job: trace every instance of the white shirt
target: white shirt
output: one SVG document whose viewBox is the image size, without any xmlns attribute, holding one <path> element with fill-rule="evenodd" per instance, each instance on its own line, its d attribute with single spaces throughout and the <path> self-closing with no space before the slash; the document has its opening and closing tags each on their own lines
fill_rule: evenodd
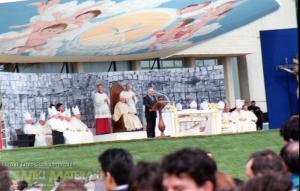
<svg viewBox="0 0 300 191">
<path fill-rule="evenodd" d="M 24 134 L 30 135 L 34 135 L 38 134 L 38 131 L 36 129 L 34 125 L 30 124 L 25 124 L 25 125 L 23 130 Z"/>
<path fill-rule="evenodd" d="M 101 94 L 97 92 L 93 95 L 94 108 L 95 112 L 95 118 L 111 118 L 111 114 L 109 105 L 108 104 L 105 100 L 108 100 L 109 102 L 109 97 L 104 93 Z"/>
</svg>

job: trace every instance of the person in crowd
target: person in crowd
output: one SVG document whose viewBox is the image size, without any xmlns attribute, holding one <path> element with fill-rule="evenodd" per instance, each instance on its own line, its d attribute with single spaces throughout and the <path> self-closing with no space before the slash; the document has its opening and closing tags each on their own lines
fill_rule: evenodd
<svg viewBox="0 0 300 191">
<path fill-rule="evenodd" d="M 3 191 L 9 191 L 12 186 L 12 182 L 8 168 L 0 163 L 0 190 Z"/>
<path fill-rule="evenodd" d="M 156 103 L 157 101 L 156 97 L 154 96 L 155 92 L 154 88 L 150 87 L 147 90 L 147 94 L 143 99 L 143 103 L 145 106 L 145 114 L 147 125 L 146 129 L 147 131 L 147 137 L 150 138 L 154 138 L 155 136 L 155 130 L 157 114 L 156 111 L 153 111 L 152 108 Z"/>
<path fill-rule="evenodd" d="M 163 184 L 166 191 L 180 190 L 197 191 L 214 191 L 216 186 L 216 179 L 215 175 L 217 171 L 217 166 L 215 162 L 208 156 L 206 152 L 196 149 L 182 149 L 164 157 L 162 161 L 163 179 Z"/>
<path fill-rule="evenodd" d="M 95 116 L 96 122 L 96 135 L 99 135 L 111 133 L 110 120 L 111 116 L 110 107 L 110 100 L 106 93 L 104 93 L 104 85 L 100 84 L 98 84 L 97 87 L 97 92 L 93 94 L 92 98 L 94 103 Z"/>
<path fill-rule="evenodd" d="M 18 184 L 17 180 L 13 179 L 11 180 L 10 191 L 17 191 L 17 188 Z M 1 190 L 1 189 L 0 188 L 0 190 Z"/>
<path fill-rule="evenodd" d="M 242 100 L 236 100 L 236 110 L 234 110 L 231 114 L 232 121 L 232 125 L 235 130 L 235 132 L 243 132 L 246 127 L 245 127 L 246 125 L 247 117 L 246 113 L 242 108 L 244 104 L 244 101 Z"/>
<path fill-rule="evenodd" d="M 239 188 L 235 190 L 237 191 L 291 191 L 291 183 L 286 175 L 281 173 L 268 172 L 268 173 L 262 176 L 260 176 L 254 177 L 250 179 L 243 185 Z"/>
<path fill-rule="evenodd" d="M 159 163 L 153 162 L 139 162 L 133 169 L 130 175 L 129 182 L 129 186 L 128 190 L 131 191 L 140 191 L 144 190 L 145 191 L 164 191 L 164 189 L 162 183 L 162 173 L 161 168 Z"/>
<path fill-rule="evenodd" d="M 44 112 L 41 112 L 39 120 L 34 126 L 35 130 L 36 128 L 37 133 L 35 137 L 35 141 L 34 146 L 48 146 L 47 140 L 47 136 L 51 137 L 51 138 L 52 140 L 52 136 L 51 136 L 52 132 L 50 131 L 46 131 L 49 129 L 47 128 L 46 130 L 45 126 L 46 120 L 46 116 Z"/>
<path fill-rule="evenodd" d="M 299 141 L 299 118 L 294 118 L 289 120 L 283 124 L 280 130 L 280 134 L 284 141 L 284 144 L 286 144 L 293 141 Z"/>
<path fill-rule="evenodd" d="M 81 143 L 89 143 L 94 142 L 94 138 L 93 134 L 90 130 L 81 120 L 81 114 L 79 109 L 78 106 L 72 108 L 73 115 L 70 122 L 71 122 L 72 129 L 73 127 L 80 135 Z"/>
<path fill-rule="evenodd" d="M 123 115 L 124 124 L 127 131 L 133 131 L 137 130 L 142 129 L 142 125 L 140 120 L 137 115 L 134 114 L 136 113 L 132 113 L 129 104 L 128 106 L 128 101 L 125 97 L 121 97 L 124 95 L 120 95 L 120 101 L 116 104 L 114 109 L 113 120 L 118 122 Z"/>
<path fill-rule="evenodd" d="M 261 107 L 256 106 L 256 101 L 252 100 L 254 101 L 251 101 L 251 105 L 249 107 L 248 105 L 248 110 L 253 112 L 257 118 L 256 124 L 257 130 L 262 130 L 263 128 L 263 113 L 260 108 Z"/>
<path fill-rule="evenodd" d="M 27 190 L 30 191 L 43 191 L 44 184 L 43 186 L 43 184 L 38 182 L 35 182 L 31 185 L 33 186 L 29 189 Z"/>
<path fill-rule="evenodd" d="M 116 149 L 109 149 L 103 152 L 98 158 L 98 160 L 100 164 L 102 169 L 102 173 L 105 189 L 107 191 L 128 191 L 129 175 L 134 165 L 132 156 L 129 152 L 123 149 L 119 149 L 115 148 Z"/>
<path fill-rule="evenodd" d="M 281 150 L 280 155 L 282 158 L 285 164 L 288 171 L 289 176 L 291 181 L 293 185 L 293 189 L 298 190 L 299 190 L 299 178 L 300 174 L 299 149 L 299 142 L 297 141 L 293 141 L 295 142 L 291 142 L 284 146 Z"/>
<path fill-rule="evenodd" d="M 87 183 L 84 185 L 87 190 L 88 191 L 95 191 L 95 189 L 98 179 L 98 175 L 94 174 L 92 175 L 90 175 Z"/>
<path fill-rule="evenodd" d="M 279 173 L 283 173 L 287 172 L 285 170 L 284 163 L 280 156 L 278 155 L 274 152 L 270 150 L 263 150 L 265 151 L 260 151 L 255 153 L 251 155 L 247 163 L 246 168 L 246 174 L 248 178 L 251 178 L 256 176 L 263 175 L 268 172 Z"/>
<path fill-rule="evenodd" d="M 25 125 L 23 129 L 24 134 L 31 135 L 36 135 L 38 133 L 36 128 L 34 127 L 32 118 L 29 112 L 25 112 L 27 113 L 24 113 Z"/>
<path fill-rule="evenodd" d="M 235 189 L 237 187 L 234 181 L 230 176 L 226 174 L 221 172 L 217 172 L 216 175 L 216 190 L 219 191 L 227 191 Z"/>
<path fill-rule="evenodd" d="M 87 191 L 82 182 L 83 181 L 75 180 L 66 180 L 64 181 L 63 181 L 59 184 L 55 190 L 56 191 Z"/>
<path fill-rule="evenodd" d="M 18 191 L 23 191 L 27 190 L 28 186 L 28 183 L 24 180 L 18 182 L 18 186 L 17 187 Z"/>
<path fill-rule="evenodd" d="M 248 106 L 246 105 L 244 105 L 242 109 L 245 111 L 246 119 L 247 119 L 244 126 L 244 132 L 249 132 L 258 130 L 257 129 L 256 124 L 257 118 L 255 114 L 251 111 L 248 110 Z"/>
<path fill-rule="evenodd" d="M 124 90 L 120 93 L 120 97 L 124 97 L 128 102 L 127 105 L 128 103 L 129 111 L 130 113 L 137 114 L 136 103 L 137 105 L 138 100 L 136 95 L 132 90 L 132 84 L 128 83 L 125 86 L 125 90 Z"/>
</svg>

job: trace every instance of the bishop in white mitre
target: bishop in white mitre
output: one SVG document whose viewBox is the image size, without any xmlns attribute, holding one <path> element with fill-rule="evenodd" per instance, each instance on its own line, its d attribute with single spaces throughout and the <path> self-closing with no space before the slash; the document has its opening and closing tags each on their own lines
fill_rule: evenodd
<svg viewBox="0 0 300 191">
<path fill-rule="evenodd" d="M 243 109 L 242 111 L 243 104 L 244 106 L 244 101 L 242 100 L 236 100 L 236 110 L 235 110 L 231 113 L 232 123 L 233 131 L 236 132 L 244 132 L 245 128 L 246 130 L 247 120 L 247 114 Z"/>
<path fill-rule="evenodd" d="M 30 113 L 29 112 L 25 112 L 27 113 L 24 113 L 25 124 L 23 130 L 24 134 L 29 135 L 36 135 L 37 133 L 37 131 L 33 124 L 33 121 Z"/>
<path fill-rule="evenodd" d="M 94 138 L 93 134 L 90 130 L 81 120 L 81 114 L 79 109 L 78 106 L 72 108 L 73 115 L 71 119 L 71 124 L 73 129 L 74 128 L 80 135 L 80 142 L 83 143 L 89 143 L 94 142 Z"/>
<path fill-rule="evenodd" d="M 64 130 L 63 134 L 65 138 L 65 143 L 68 144 L 80 144 L 81 142 L 80 134 L 76 129 L 71 122 L 71 118 L 72 118 L 71 114 L 71 110 L 67 108 L 63 114 L 62 124 L 63 124 L 65 131 Z"/>
<path fill-rule="evenodd" d="M 250 132 L 255 131 L 257 130 L 256 123 L 256 122 L 258 119 L 255 114 L 251 111 L 248 110 L 248 106 L 246 105 L 244 105 L 243 108 L 244 112 L 245 110 L 246 115 L 246 119 L 247 119 L 245 123 L 244 130 L 244 132 Z"/>
<path fill-rule="evenodd" d="M 123 115 L 123 118 L 126 130 L 128 131 L 132 131 L 137 130 L 142 128 L 142 125 L 137 115 L 135 115 L 135 113 L 130 112 L 130 111 L 127 100 L 126 98 L 120 96 L 120 101 L 116 104 L 114 109 L 113 120 L 115 121 L 119 121 L 119 120 Z"/>
<path fill-rule="evenodd" d="M 51 129 L 53 131 L 64 132 L 65 129 L 61 122 L 61 120 L 59 118 L 59 114 L 55 107 L 54 106 L 50 108 L 48 108 L 48 113 L 49 119 L 46 124 L 47 128 Z"/>
<path fill-rule="evenodd" d="M 43 112 L 41 112 L 39 120 L 34 126 L 36 130 L 36 133 L 34 146 L 48 146 L 47 136 L 50 136 L 51 136 L 51 140 L 52 138 L 51 133 L 45 128 L 46 118 L 45 113 Z"/>
</svg>

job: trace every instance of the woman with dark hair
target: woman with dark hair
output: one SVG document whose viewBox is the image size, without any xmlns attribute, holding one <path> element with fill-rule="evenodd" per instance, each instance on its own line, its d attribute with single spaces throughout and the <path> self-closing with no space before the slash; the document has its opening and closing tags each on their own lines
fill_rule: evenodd
<svg viewBox="0 0 300 191">
<path fill-rule="evenodd" d="M 18 191 L 25 191 L 28 187 L 28 183 L 24 180 L 18 182 L 18 186 L 17 187 Z"/>
</svg>

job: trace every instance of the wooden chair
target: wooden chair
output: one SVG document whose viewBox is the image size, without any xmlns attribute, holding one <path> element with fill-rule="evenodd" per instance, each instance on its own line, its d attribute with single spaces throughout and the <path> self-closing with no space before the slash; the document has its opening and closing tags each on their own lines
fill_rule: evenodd
<svg viewBox="0 0 300 191">
<path fill-rule="evenodd" d="M 110 90 L 111 109 L 112 116 L 113 115 L 115 106 L 118 103 L 120 99 L 120 93 L 125 89 L 119 84 L 117 83 L 113 85 Z M 123 116 L 118 120 L 120 121 L 114 122 L 116 121 L 112 120 L 113 131 L 114 133 L 119 132 L 126 132 L 126 130 L 124 122 Z"/>
</svg>

